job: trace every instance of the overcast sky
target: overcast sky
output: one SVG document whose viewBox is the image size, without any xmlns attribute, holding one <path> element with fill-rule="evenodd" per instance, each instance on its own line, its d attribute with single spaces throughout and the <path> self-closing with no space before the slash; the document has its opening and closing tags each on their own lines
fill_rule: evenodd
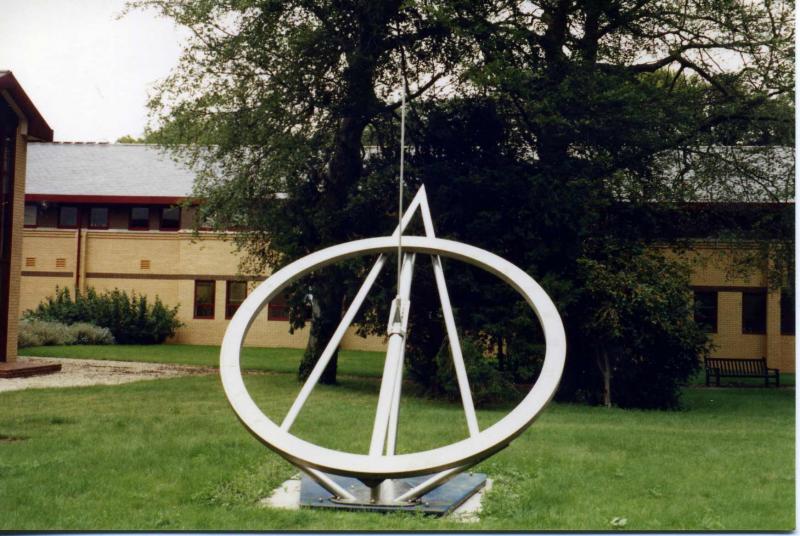
<svg viewBox="0 0 800 536">
<path fill-rule="evenodd" d="M 142 134 L 147 118 L 146 102 L 148 93 L 154 82 L 166 76 L 177 62 L 182 34 L 169 20 L 156 17 L 153 12 L 134 12 L 118 20 L 125 0 L 0 0 L 0 70 L 10 69 L 53 130 L 57 141 L 113 141 L 126 134 L 137 136 Z"/>
</svg>

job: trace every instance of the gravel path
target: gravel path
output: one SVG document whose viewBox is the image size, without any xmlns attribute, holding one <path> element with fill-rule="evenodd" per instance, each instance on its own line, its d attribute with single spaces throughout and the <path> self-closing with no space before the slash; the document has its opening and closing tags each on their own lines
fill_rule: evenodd
<svg viewBox="0 0 800 536">
<path fill-rule="evenodd" d="M 25 378 L 0 378 L 0 392 L 28 389 L 98 385 L 113 385 L 144 380 L 194 375 L 216 374 L 218 370 L 211 367 L 135 362 L 57 358 L 19 357 L 19 362 L 44 363 L 60 363 L 63 369 L 57 373 Z"/>
</svg>

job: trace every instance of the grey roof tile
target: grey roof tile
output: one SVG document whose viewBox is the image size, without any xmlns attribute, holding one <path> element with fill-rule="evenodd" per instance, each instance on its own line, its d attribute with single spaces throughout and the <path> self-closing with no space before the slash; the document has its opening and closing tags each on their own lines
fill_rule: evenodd
<svg viewBox="0 0 800 536">
<path fill-rule="evenodd" d="M 30 143 L 28 147 L 26 177 L 26 194 L 117 196 L 154 196 L 187 197 L 191 195 L 195 174 L 190 168 L 174 161 L 171 157 L 156 146 L 139 144 L 43 143 Z"/>
</svg>

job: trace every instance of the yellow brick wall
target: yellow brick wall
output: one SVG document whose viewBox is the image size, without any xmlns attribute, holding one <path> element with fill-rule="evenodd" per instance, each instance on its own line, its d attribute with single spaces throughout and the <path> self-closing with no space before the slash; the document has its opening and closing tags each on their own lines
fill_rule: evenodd
<svg viewBox="0 0 800 536">
<path fill-rule="evenodd" d="M 767 266 L 757 267 L 744 274 L 731 269 L 731 260 L 743 250 L 734 250 L 724 244 L 716 243 L 698 243 L 693 251 L 683 256 L 692 263 L 691 285 L 697 287 L 718 288 L 718 331 L 710 337 L 716 346 L 712 352 L 715 357 L 750 358 L 766 357 L 769 366 L 793 373 L 795 369 L 795 353 L 794 336 L 782 335 L 780 331 L 780 291 L 776 289 L 768 289 Z M 742 334 L 742 290 L 758 288 L 767 290 L 767 327 L 766 334 Z"/>
<path fill-rule="evenodd" d="M 743 358 L 761 357 L 766 356 L 766 339 L 765 335 L 742 334 L 741 310 L 742 294 L 737 292 L 718 292 L 718 332 L 711 335 L 712 342 L 717 346 L 711 354 L 722 357 Z"/>
<path fill-rule="evenodd" d="M 24 221 L 24 203 L 27 148 L 27 139 L 22 133 L 21 125 L 17 130 L 15 145 L 13 206 L 12 211 L 12 229 L 11 254 L 9 278 L 8 331 L 6 343 L 5 360 L 9 362 L 16 361 L 17 353 L 18 323 L 18 316 L 13 313 L 19 310 L 20 302 L 20 276 L 22 253 L 22 232 Z"/>
<path fill-rule="evenodd" d="M 160 298 L 168 305 L 180 305 L 179 318 L 185 325 L 171 342 L 194 344 L 220 344 L 228 322 L 224 317 L 226 284 L 224 280 L 216 278 L 215 319 L 193 319 L 194 280 L 211 276 L 234 276 L 238 273 L 240 256 L 235 253 L 233 244 L 222 235 L 207 234 L 197 237 L 188 232 L 133 231 L 121 230 L 83 230 L 82 255 L 80 274 L 81 283 L 102 290 L 118 288 Z M 738 358 L 767 357 L 769 364 L 787 372 L 794 372 L 794 337 L 780 334 L 779 292 L 770 292 L 768 302 L 767 335 L 741 334 L 741 287 L 766 287 L 765 269 L 745 276 L 727 277 L 724 247 L 700 244 L 688 257 L 695 263 L 691 282 L 693 286 L 720 287 L 718 309 L 718 332 L 710 337 L 717 346 L 713 355 Z M 77 264 L 77 230 L 25 229 L 22 257 L 36 257 L 36 266 L 25 271 L 64 271 L 73 273 Z M 307 335 L 305 329 L 288 334 L 288 323 L 283 321 L 267 321 L 265 311 L 254 323 L 246 343 L 254 346 L 305 347 Z M 21 311 L 33 307 L 54 291 L 56 286 L 74 285 L 74 277 L 40 277 L 24 276 L 22 282 Z M 360 338 L 352 327 L 343 340 L 343 348 L 381 350 L 385 348 L 383 337 Z M 56 258 L 66 258 L 66 268 L 55 268 Z M 112 277 L 92 277 L 92 274 L 117 274 Z M 149 261 L 149 268 L 142 268 L 142 260 Z"/>
<path fill-rule="evenodd" d="M 796 348 L 794 335 L 783 335 L 781 338 L 781 356 L 777 366 L 781 371 L 794 372 L 796 369 L 796 363 L 795 354 Z"/>
<path fill-rule="evenodd" d="M 240 258 L 225 235 L 207 234 L 197 237 L 188 232 L 131 231 L 123 230 L 90 230 L 82 229 L 80 273 L 81 288 L 92 287 L 99 291 L 118 289 L 160 298 L 168 306 L 179 305 L 179 319 L 185 324 L 169 342 L 192 344 L 220 345 L 228 322 L 225 318 L 226 282 L 212 276 L 237 276 Z M 61 277 L 27 275 L 22 278 L 23 295 L 20 312 L 35 307 L 42 299 L 53 294 L 57 286 L 74 287 L 74 274 L 77 264 L 77 231 L 40 228 L 26 229 L 23 256 L 36 259 L 36 267 L 25 268 L 30 272 L 53 272 L 56 258 L 66 258 L 66 267 L 57 270 L 70 272 L 73 276 Z M 307 331 L 303 329 L 290 334 L 287 321 L 267 321 L 266 308 L 254 323 L 246 340 L 247 345 L 258 346 L 303 348 L 307 340 Z M 215 319 L 193 319 L 195 280 L 210 277 L 216 281 Z M 355 334 L 355 328 L 351 328 L 343 338 L 342 348 L 383 351 L 385 345 L 382 337 L 361 338 Z M 142 260 L 149 262 L 149 267 L 142 267 Z M 250 282 L 251 290 L 258 282 Z"/>
</svg>

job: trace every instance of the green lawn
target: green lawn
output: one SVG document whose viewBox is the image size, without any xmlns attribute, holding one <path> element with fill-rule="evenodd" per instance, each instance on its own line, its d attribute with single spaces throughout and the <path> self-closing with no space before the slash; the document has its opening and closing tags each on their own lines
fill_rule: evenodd
<svg viewBox="0 0 800 536">
<path fill-rule="evenodd" d="M 791 530 L 795 527 L 794 484 L 794 391 L 790 389 L 687 389 L 685 412 L 640 412 L 562 404 L 551 404 L 538 421 L 510 446 L 478 467 L 496 481 L 478 525 L 462 525 L 449 520 L 397 514 L 387 515 L 305 510 L 292 512 L 260 508 L 257 501 L 297 471 L 250 436 L 234 417 L 215 375 L 106 386 L 0 393 L 0 406 L 11 409 L 0 413 L 0 530 L 88 529 L 201 530 L 224 529 L 259 530 L 363 529 L 382 530 L 528 529 L 609 530 L 613 518 L 626 518 L 625 530 Z M 379 383 L 371 379 L 344 378 L 339 386 L 317 388 L 292 431 L 327 447 L 365 451 Z M 462 437 L 467 431 L 458 405 L 407 398 L 401 410 L 400 451 L 429 448 Z M 289 406 L 299 387 L 292 374 L 247 374 L 247 387 L 264 410 L 275 418 Z M 507 413 L 503 409 L 479 411 L 483 427 Z"/>
<path fill-rule="evenodd" d="M 210 346 L 171 344 L 156 345 L 82 345 L 33 347 L 20 349 L 19 354 L 25 356 L 54 357 L 168 363 L 219 367 L 219 346 Z M 303 350 L 286 348 L 245 348 L 242 353 L 241 362 L 243 369 L 293 373 L 297 371 Z M 347 350 L 341 350 L 339 354 L 339 370 L 342 374 L 380 377 L 383 369 L 383 353 Z"/>
</svg>

